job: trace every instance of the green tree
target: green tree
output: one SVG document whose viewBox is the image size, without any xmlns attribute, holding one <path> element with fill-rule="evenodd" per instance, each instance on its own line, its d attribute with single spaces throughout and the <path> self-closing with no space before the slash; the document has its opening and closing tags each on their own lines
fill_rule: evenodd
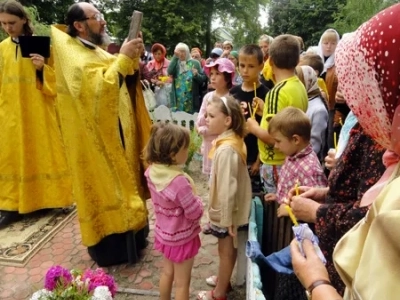
<svg viewBox="0 0 400 300">
<path fill-rule="evenodd" d="M 74 3 L 79 1 L 77 0 L 20 0 L 21 4 L 27 7 L 35 7 L 37 12 L 37 20 L 45 24 L 56 24 L 54 23 L 64 24 L 65 14 L 69 6 Z"/>
<path fill-rule="evenodd" d="M 224 6 L 219 8 L 218 15 L 223 16 L 222 19 L 224 25 L 230 28 L 230 32 L 233 37 L 234 44 L 239 47 L 246 44 L 258 43 L 259 37 L 264 33 L 265 29 L 261 25 L 259 20 L 261 7 L 267 4 L 268 1 L 264 0 L 249 0 L 247 1 L 237 1 L 228 9 Z"/>
<path fill-rule="evenodd" d="M 334 15 L 346 0 L 273 0 L 269 5 L 269 18 L 268 20 L 269 34 L 273 36 L 288 33 L 301 36 L 307 46 L 317 45 L 321 35 L 334 21 Z"/>
<path fill-rule="evenodd" d="M 369 19 L 374 15 L 380 11 L 396 3 L 400 2 L 399 0 L 365 0 L 361 1 L 357 0 L 347 0 L 347 3 L 343 4 L 339 6 L 339 11 L 333 15 L 335 21 L 333 26 L 339 30 L 343 33 L 347 32 L 351 32 L 355 30 L 363 23 Z"/>
</svg>

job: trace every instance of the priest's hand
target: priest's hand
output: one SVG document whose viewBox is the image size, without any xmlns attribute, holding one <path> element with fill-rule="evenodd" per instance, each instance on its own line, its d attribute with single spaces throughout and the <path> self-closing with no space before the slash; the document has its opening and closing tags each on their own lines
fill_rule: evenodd
<svg viewBox="0 0 400 300">
<path fill-rule="evenodd" d="M 144 47 L 143 42 L 141 38 L 137 38 L 129 41 L 125 41 L 121 47 L 120 52 L 120 53 L 125 55 L 133 59 L 136 58 L 141 57 L 139 56 L 143 53 Z"/>
<path fill-rule="evenodd" d="M 30 54 L 31 59 L 34 66 L 38 71 L 42 71 L 44 66 L 44 57 L 38 54 L 32 53 L 34 54 Z"/>
</svg>

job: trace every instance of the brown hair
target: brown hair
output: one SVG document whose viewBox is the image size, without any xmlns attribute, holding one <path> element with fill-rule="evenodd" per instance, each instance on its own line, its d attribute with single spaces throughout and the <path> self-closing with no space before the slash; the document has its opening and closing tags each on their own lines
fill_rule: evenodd
<svg viewBox="0 0 400 300">
<path fill-rule="evenodd" d="M 321 57 L 317 54 L 311 53 L 306 53 L 300 57 L 299 66 L 307 65 L 311 67 L 315 70 L 319 72 L 318 74 L 320 74 L 322 73 L 324 68 L 324 64 Z"/>
<path fill-rule="evenodd" d="M 269 55 L 270 59 L 277 68 L 291 70 L 295 68 L 299 61 L 300 52 L 300 48 L 299 41 L 297 37 L 289 34 L 284 34 L 286 35 L 281 35 L 275 38 L 274 39 L 269 47 Z"/>
<path fill-rule="evenodd" d="M 311 122 L 307 115 L 301 110 L 297 108 L 293 107 L 286 107 L 275 115 L 269 122 L 268 129 L 269 135 L 273 132 L 280 132 L 284 136 L 290 139 L 295 135 L 300 136 L 305 141 L 309 142 L 311 137 Z"/>
<path fill-rule="evenodd" d="M 226 106 L 223 100 L 219 97 L 214 96 L 209 102 L 216 104 L 220 111 L 227 116 L 230 116 L 232 120 L 230 129 L 237 135 L 243 138 L 245 135 L 245 124 L 246 122 L 242 112 L 242 110 L 237 100 L 231 96 L 226 96 Z"/>
<path fill-rule="evenodd" d="M 240 49 L 239 54 L 251 56 L 254 56 L 257 60 L 260 65 L 264 63 L 264 57 L 263 53 L 261 49 L 258 45 L 253 44 L 249 44 L 244 46 Z"/>
<path fill-rule="evenodd" d="M 143 151 L 143 158 L 148 164 L 155 163 L 170 165 L 176 164 L 172 157 L 178 153 L 182 147 L 188 148 L 190 144 L 190 135 L 189 131 L 185 128 L 181 126 L 174 124 L 170 122 L 167 123 L 163 122 L 158 122 L 152 125 L 150 134 L 150 138 L 148 142 Z"/>
<path fill-rule="evenodd" d="M 19 17 L 20 19 L 24 19 L 27 21 L 26 22 L 23 26 L 24 35 L 30 36 L 33 35 L 33 28 L 31 24 L 31 21 L 27 13 L 21 3 L 18 2 L 14 0 L 7 0 L 1 3 L 0 4 L 0 13 L 5 13 Z"/>
</svg>

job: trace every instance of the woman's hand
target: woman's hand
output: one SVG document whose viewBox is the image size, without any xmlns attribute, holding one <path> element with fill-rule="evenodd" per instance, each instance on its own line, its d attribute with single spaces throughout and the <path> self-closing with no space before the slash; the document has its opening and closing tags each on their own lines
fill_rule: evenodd
<svg viewBox="0 0 400 300">
<path fill-rule="evenodd" d="M 194 77 L 198 75 L 198 70 L 194 67 L 193 66 L 192 71 Z"/>
<path fill-rule="evenodd" d="M 31 60 L 36 70 L 41 71 L 43 70 L 44 66 L 44 57 L 38 54 L 32 53 L 34 54 L 30 54 Z"/>
<path fill-rule="evenodd" d="M 308 223 L 315 223 L 316 221 L 316 217 L 317 211 L 321 204 L 315 201 L 308 198 L 306 198 L 302 196 L 295 196 L 291 198 L 291 200 L 290 205 L 294 214 L 296 217 L 298 219 Z"/>
<path fill-rule="evenodd" d="M 303 186 L 298 187 L 299 192 L 299 196 L 300 195 L 305 198 L 309 198 L 315 201 L 320 203 L 324 201 L 329 190 L 330 189 L 326 187 L 324 188 L 318 188 Z M 288 194 L 288 198 L 290 202 L 292 198 L 292 197 L 296 196 L 296 188 L 292 188 Z"/>
<path fill-rule="evenodd" d="M 302 244 L 304 255 L 304 257 L 301 253 L 299 247 L 298 242 L 295 238 L 291 243 L 290 248 L 291 248 L 292 262 L 294 271 L 296 275 L 304 287 L 307 288 L 313 283 L 319 280 L 325 280 L 329 281 L 329 276 L 327 271 L 324 265 L 316 253 L 313 244 L 308 240 L 304 240 Z"/>
</svg>

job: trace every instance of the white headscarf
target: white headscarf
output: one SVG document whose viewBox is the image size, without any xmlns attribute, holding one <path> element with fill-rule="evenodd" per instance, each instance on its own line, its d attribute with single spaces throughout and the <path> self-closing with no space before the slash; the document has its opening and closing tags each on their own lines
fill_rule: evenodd
<svg viewBox="0 0 400 300">
<path fill-rule="evenodd" d="M 188 45 L 184 43 L 178 43 L 175 48 L 175 51 L 181 50 L 185 51 L 185 60 L 179 62 L 179 72 L 180 74 L 184 72 L 188 71 L 187 64 L 186 64 L 191 58 L 190 51 Z"/>
<path fill-rule="evenodd" d="M 325 58 L 323 54 L 322 45 L 322 37 L 327 33 L 332 32 L 336 34 L 337 40 L 337 44 L 339 43 L 340 39 L 340 37 L 337 31 L 333 29 L 327 29 L 322 35 L 319 42 L 318 46 L 317 53 L 322 59 L 324 62 L 324 69 L 322 73 L 320 75 L 324 74 L 327 70 L 335 65 L 334 57 L 335 57 L 334 53 L 327 58 L 325 62 Z"/>
</svg>

